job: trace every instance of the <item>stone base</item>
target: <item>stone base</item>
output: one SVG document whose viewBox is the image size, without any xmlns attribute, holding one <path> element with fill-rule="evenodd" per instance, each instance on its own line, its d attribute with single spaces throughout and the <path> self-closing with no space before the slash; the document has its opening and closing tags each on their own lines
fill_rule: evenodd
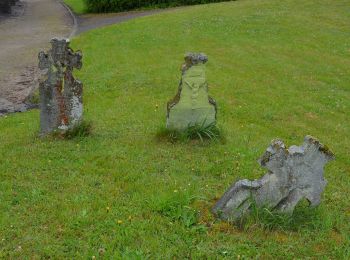
<svg viewBox="0 0 350 260">
<path fill-rule="evenodd" d="M 188 108 L 188 109 L 183 108 L 179 108 L 176 106 L 172 108 L 167 119 L 167 128 L 174 130 L 182 131 L 188 128 L 188 127 L 196 125 L 206 127 L 212 125 L 216 123 L 216 111 L 214 106 L 208 103 L 208 107 L 193 109 Z"/>
</svg>

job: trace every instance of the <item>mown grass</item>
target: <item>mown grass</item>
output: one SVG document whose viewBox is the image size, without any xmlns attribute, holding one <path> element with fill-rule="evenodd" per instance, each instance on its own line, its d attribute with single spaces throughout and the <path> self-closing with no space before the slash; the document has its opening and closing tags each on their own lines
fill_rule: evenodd
<svg viewBox="0 0 350 260">
<path fill-rule="evenodd" d="M 198 6 L 143 18 L 86 33 L 73 40 L 72 47 L 84 51 L 84 67 L 77 75 L 85 85 L 85 119 L 93 122 L 94 129 L 91 135 L 69 140 L 51 140 L 38 138 L 39 114 L 37 110 L 0 118 L 0 212 L 0 258 L 87 258 L 96 257 L 136 259 L 151 258 L 248 258 L 252 257 L 289 259 L 306 257 L 344 259 L 350 258 L 350 202 L 348 198 L 350 183 L 349 141 L 350 61 L 350 3 L 346 0 L 260 0 L 248 0 L 227 3 Z M 327 166 L 325 175 L 329 182 L 320 207 L 309 212 L 302 204 L 290 221 L 291 225 L 282 225 L 278 216 L 272 217 L 256 214 L 242 227 L 215 220 L 210 212 L 211 207 L 231 183 L 240 178 L 257 178 L 263 174 L 256 161 L 273 138 L 280 137 L 288 144 L 300 144 L 307 133 L 316 136 L 333 150 L 338 158 Z M 211 95 L 216 99 L 219 107 L 218 118 L 220 126 L 225 132 L 226 142 L 194 143 L 172 143 L 159 140 L 155 136 L 165 124 L 166 103 L 177 91 L 183 54 L 188 51 L 201 51 L 209 56 L 207 72 Z"/>
<path fill-rule="evenodd" d="M 74 13 L 79 14 L 83 14 L 87 12 L 86 7 L 86 6 L 83 0 L 64 0 L 65 4 L 66 4 L 72 9 Z"/>
</svg>

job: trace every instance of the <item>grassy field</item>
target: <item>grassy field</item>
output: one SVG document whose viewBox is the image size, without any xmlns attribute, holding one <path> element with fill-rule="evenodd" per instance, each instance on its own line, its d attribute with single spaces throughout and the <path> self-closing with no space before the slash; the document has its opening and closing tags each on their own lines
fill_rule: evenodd
<svg viewBox="0 0 350 260">
<path fill-rule="evenodd" d="M 122 259 L 245 258 L 251 257 L 292 259 L 305 257 L 343 259 L 350 259 L 350 161 L 350 121 L 350 4 L 348 0 L 244 0 L 235 2 L 190 7 L 135 20 L 86 33 L 73 40 L 72 47 L 84 51 L 84 68 L 76 74 L 85 84 L 85 117 L 94 123 L 92 136 L 70 140 L 41 139 L 37 137 L 39 126 L 39 111 L 35 110 L 0 118 L 0 258 L 24 259 L 57 258 L 88 259 L 94 257 Z M 257 216 L 258 221 L 239 227 L 215 220 L 209 210 L 230 184 L 239 178 L 259 178 L 263 173 L 256 161 L 273 138 L 280 137 L 289 145 L 302 143 L 303 137 L 308 134 L 314 135 L 333 150 L 338 158 L 327 166 L 325 175 L 329 182 L 320 207 L 309 211 L 301 204 L 289 223 Z M 180 76 L 180 65 L 186 51 L 201 51 L 209 56 L 207 72 L 211 95 L 216 98 L 219 108 L 218 121 L 226 136 L 226 143 L 170 143 L 156 139 L 157 132 L 164 127 L 166 103 L 176 92 Z"/>
<path fill-rule="evenodd" d="M 86 12 L 84 1 L 85 0 L 64 0 L 64 1 L 74 12 L 74 13 L 78 14 L 82 14 Z"/>
</svg>

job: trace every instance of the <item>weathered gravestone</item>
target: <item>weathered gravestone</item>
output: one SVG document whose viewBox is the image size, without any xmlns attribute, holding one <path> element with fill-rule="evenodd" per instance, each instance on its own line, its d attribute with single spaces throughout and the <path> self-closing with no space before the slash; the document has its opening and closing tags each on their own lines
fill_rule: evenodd
<svg viewBox="0 0 350 260">
<path fill-rule="evenodd" d="M 72 73 L 74 68 L 80 69 L 82 66 L 82 55 L 80 51 L 74 52 L 69 46 L 69 40 L 65 39 L 59 39 L 55 38 L 51 40 L 52 49 L 47 52 L 40 52 L 38 56 L 39 58 L 39 68 L 42 70 L 46 70 L 45 78 L 40 80 L 39 93 L 40 91 L 40 104 L 41 112 L 40 117 L 41 131 L 42 135 L 57 130 L 65 132 L 64 131 L 75 126 L 81 122 L 83 113 L 82 95 L 83 89 L 82 83 L 74 78 Z"/>
<path fill-rule="evenodd" d="M 259 160 L 260 165 L 268 169 L 268 173 L 258 180 L 240 180 L 230 187 L 213 208 L 213 213 L 219 217 L 226 220 L 234 220 L 238 219 L 245 213 L 249 211 L 254 202 L 256 207 L 266 207 L 280 212 L 291 213 L 299 201 L 306 198 L 312 207 L 319 204 L 321 199 L 321 195 L 327 183 L 323 176 L 324 168 L 325 164 L 334 158 L 334 154 L 316 139 L 310 136 L 306 136 L 302 146 L 291 146 L 288 150 L 281 140 L 274 140 L 263 155 Z"/>
<path fill-rule="evenodd" d="M 19 0 L 0 0 L 0 13 L 11 13 L 11 7 L 15 5 L 18 1 Z"/>
<path fill-rule="evenodd" d="M 216 123 L 216 104 L 215 100 L 208 96 L 208 86 L 205 71 L 205 63 L 209 60 L 205 54 L 188 53 L 185 57 L 185 62 L 182 67 L 182 78 L 179 86 L 177 95 L 167 104 L 167 128 L 181 131 L 191 126 L 197 125 L 205 127 Z"/>
</svg>

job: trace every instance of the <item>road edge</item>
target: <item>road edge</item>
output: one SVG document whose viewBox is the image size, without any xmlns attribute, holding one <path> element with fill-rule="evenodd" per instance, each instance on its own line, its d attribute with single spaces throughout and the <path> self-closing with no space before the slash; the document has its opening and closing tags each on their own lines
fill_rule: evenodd
<svg viewBox="0 0 350 260">
<path fill-rule="evenodd" d="M 78 29 L 78 21 L 77 17 L 70 7 L 66 4 L 65 4 L 63 0 L 58 0 L 61 5 L 65 8 L 71 17 L 73 22 L 73 27 L 71 32 L 67 39 L 69 39 L 73 38 L 77 33 Z"/>
</svg>

